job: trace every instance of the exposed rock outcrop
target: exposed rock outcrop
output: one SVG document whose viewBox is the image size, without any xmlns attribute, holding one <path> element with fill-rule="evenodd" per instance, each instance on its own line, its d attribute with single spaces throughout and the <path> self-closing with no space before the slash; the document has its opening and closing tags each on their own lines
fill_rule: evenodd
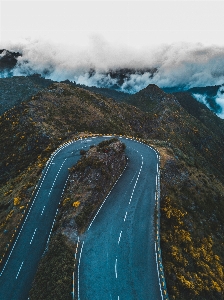
<svg viewBox="0 0 224 300">
<path fill-rule="evenodd" d="M 18 52 L 11 52 L 7 50 L 3 49 L 0 49 L 0 71 L 6 70 L 8 71 L 14 68 L 17 63 L 17 58 L 23 55 Z"/>
</svg>

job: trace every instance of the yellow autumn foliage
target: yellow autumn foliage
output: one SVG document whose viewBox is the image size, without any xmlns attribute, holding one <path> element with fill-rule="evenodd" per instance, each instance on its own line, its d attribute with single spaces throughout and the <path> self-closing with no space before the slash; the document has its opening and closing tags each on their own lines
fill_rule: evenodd
<svg viewBox="0 0 224 300">
<path fill-rule="evenodd" d="M 16 206 L 20 204 L 21 199 L 19 197 L 15 197 L 13 203 L 14 201 L 14 206 Z"/>
<path fill-rule="evenodd" d="M 68 197 L 64 199 L 62 203 L 63 206 L 67 204 L 66 203 L 70 201 L 70 198 Z"/>
<path fill-rule="evenodd" d="M 73 202 L 73 207 L 77 207 L 75 208 L 79 207 L 80 203 L 80 201 L 77 201 Z"/>
<path fill-rule="evenodd" d="M 183 275 L 179 275 L 178 278 L 183 285 L 184 286 L 187 288 L 192 289 L 194 289 L 194 283 L 193 282 L 186 279 Z"/>
<path fill-rule="evenodd" d="M 11 210 L 8 215 L 7 214 L 6 221 L 7 221 L 11 218 L 14 212 L 14 210 Z"/>
</svg>

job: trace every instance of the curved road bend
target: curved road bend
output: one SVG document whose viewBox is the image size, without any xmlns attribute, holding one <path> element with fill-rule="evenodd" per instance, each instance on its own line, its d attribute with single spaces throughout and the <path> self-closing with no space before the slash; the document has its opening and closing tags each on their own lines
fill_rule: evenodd
<svg viewBox="0 0 224 300">
<path fill-rule="evenodd" d="M 113 189 L 83 238 L 83 240 L 79 262 L 79 270 L 78 299 L 83 300 L 88 300 L 92 299 L 97 300 L 154 300 L 161 299 L 158 277 L 155 253 L 155 244 L 153 224 L 155 200 L 157 168 L 158 159 L 154 150 L 143 144 L 130 140 L 122 139 L 127 146 L 126 153 L 129 159 L 127 167 L 123 174 Z"/>
<path fill-rule="evenodd" d="M 86 234 L 79 266 L 79 299 L 130 299 L 161 299 L 159 287 L 154 248 L 153 229 L 153 212 L 155 201 L 155 197 L 157 166 L 157 158 L 155 152 L 148 147 L 135 141 L 122 138 L 121 140 L 126 143 L 127 147 L 126 151 L 129 158 L 129 165 L 113 190 Z M 98 137 L 84 139 L 64 145 L 52 156 L 42 175 L 34 199 L 15 242 L 0 273 L 0 300 L 26 300 L 40 259 L 45 249 L 52 227 L 57 209 L 68 175 L 68 168 L 75 164 L 80 157 L 79 152 L 82 147 L 88 147 L 110 137 Z M 95 272 L 89 277 L 87 272 Z M 98 252 L 94 254 L 93 248 Z M 123 223 L 118 220 L 123 218 Z"/>
</svg>

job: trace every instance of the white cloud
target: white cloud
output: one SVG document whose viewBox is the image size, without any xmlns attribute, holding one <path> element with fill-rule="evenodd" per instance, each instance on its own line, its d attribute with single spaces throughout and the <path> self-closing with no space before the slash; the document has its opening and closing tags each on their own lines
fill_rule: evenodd
<svg viewBox="0 0 224 300">
<path fill-rule="evenodd" d="M 88 85 L 99 85 L 103 82 L 109 86 L 115 84 L 110 77 L 102 79 L 107 71 L 125 68 L 149 68 L 147 69 L 158 68 L 152 79 L 147 71 L 143 74 L 132 74 L 124 83 L 120 89 L 134 92 L 138 91 L 150 83 L 156 84 L 160 87 L 165 87 L 184 86 L 187 88 L 197 86 L 220 85 L 224 83 L 224 48 L 219 46 L 208 46 L 206 47 L 201 44 L 178 43 L 170 45 L 165 45 L 158 47 L 147 47 L 143 49 L 139 49 L 113 44 L 108 42 L 102 37 L 97 35 L 93 35 L 86 46 L 80 45 L 79 46 L 73 45 L 68 46 L 59 43 L 55 43 L 44 40 L 27 40 L 22 43 L 5 43 L 2 47 L 9 50 L 22 52 L 23 56 L 19 58 L 19 65 L 14 71 L 14 75 L 23 75 L 33 73 L 39 73 L 57 81 L 67 79 Z M 91 68 L 95 70 L 95 74 L 91 78 L 88 73 Z"/>
<path fill-rule="evenodd" d="M 216 97 L 216 99 L 215 100 L 218 105 L 221 105 L 219 106 L 223 109 L 222 110 L 221 112 L 217 114 L 220 118 L 224 119 L 224 86 L 221 86 L 218 91 Z"/>
<path fill-rule="evenodd" d="M 192 94 L 193 97 L 198 101 L 204 104 L 210 109 L 211 109 L 207 101 L 206 100 L 206 95 L 196 94 Z"/>
</svg>

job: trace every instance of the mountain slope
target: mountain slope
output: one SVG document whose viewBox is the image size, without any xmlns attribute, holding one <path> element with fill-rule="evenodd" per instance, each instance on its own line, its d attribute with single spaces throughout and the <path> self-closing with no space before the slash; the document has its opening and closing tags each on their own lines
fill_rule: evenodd
<svg viewBox="0 0 224 300">
<path fill-rule="evenodd" d="M 176 98 L 177 98 L 179 102 L 187 111 L 190 114 L 196 118 L 201 122 L 210 130 L 216 133 L 217 135 L 217 132 L 223 141 L 224 138 L 224 120 L 222 119 L 217 118 L 217 116 L 209 109 L 203 104 L 195 100 L 196 99 L 187 92 L 180 92 L 174 94 Z"/>
<path fill-rule="evenodd" d="M 36 74 L 31 76 L 26 77 L 22 76 L 16 76 L 8 78 L 1 78 L 0 81 L 0 91 L 1 89 L 0 98 L 0 115 L 2 114 L 9 109 L 18 104 L 22 101 L 27 100 L 34 94 L 52 84 L 52 80 L 47 80 L 43 78 Z"/>
<path fill-rule="evenodd" d="M 199 87 L 195 87 L 185 91 L 191 95 L 195 94 L 195 97 L 200 96 L 198 97 L 202 97 L 203 100 L 210 109 L 211 110 L 216 113 L 221 113 L 222 109 L 222 107 L 217 103 L 216 99 L 219 89 L 222 86 L 221 85 L 217 86 L 213 86 Z"/>
<path fill-rule="evenodd" d="M 45 89 L 9 110 L 2 115 L 0 121 L 0 150 L 1 154 L 0 171 L 1 176 L 0 227 L 1 253 L 3 252 L 17 223 L 22 215 L 32 193 L 33 187 L 44 164 L 52 151 L 62 142 L 78 136 L 80 132 L 107 133 L 120 134 L 144 138 L 147 142 L 157 147 L 161 154 L 161 234 L 162 252 L 169 295 L 171 299 L 218 299 L 222 299 L 224 290 L 223 282 L 224 250 L 223 252 L 224 224 L 222 214 L 224 202 L 223 198 L 224 192 L 224 156 L 223 121 L 202 106 L 197 106 L 196 100 L 190 100 L 197 109 L 193 111 L 187 104 L 187 99 L 167 94 L 154 85 L 150 85 L 142 91 L 130 97 L 132 105 L 125 103 L 121 103 L 84 89 L 64 83 L 54 83 Z"/>
<path fill-rule="evenodd" d="M 119 102 L 122 101 L 124 101 L 129 98 L 130 95 L 127 93 L 108 88 L 101 88 L 93 86 L 91 86 L 91 87 L 79 84 L 77 84 L 74 82 L 70 82 L 69 80 L 65 80 L 65 81 L 60 82 L 63 83 L 69 84 L 75 87 L 83 88 L 84 89 L 103 96 L 109 98 L 111 98 Z"/>
<path fill-rule="evenodd" d="M 191 163 L 198 165 L 203 168 L 205 164 L 211 163 L 210 167 L 222 177 L 222 169 L 224 166 L 224 162 L 221 153 L 224 146 L 224 120 L 217 117 L 214 113 L 207 109 L 205 105 L 201 104 L 188 94 L 188 96 L 185 100 L 179 95 L 185 95 L 184 93 L 178 94 L 177 92 L 177 97 L 171 94 L 167 94 L 154 85 L 149 85 L 149 86 L 129 98 L 126 102 L 134 105 L 150 115 L 150 124 L 153 129 L 150 135 L 150 137 L 162 139 L 176 146 L 188 156 Z M 216 159 L 217 163 L 213 169 L 213 164 Z"/>
</svg>

